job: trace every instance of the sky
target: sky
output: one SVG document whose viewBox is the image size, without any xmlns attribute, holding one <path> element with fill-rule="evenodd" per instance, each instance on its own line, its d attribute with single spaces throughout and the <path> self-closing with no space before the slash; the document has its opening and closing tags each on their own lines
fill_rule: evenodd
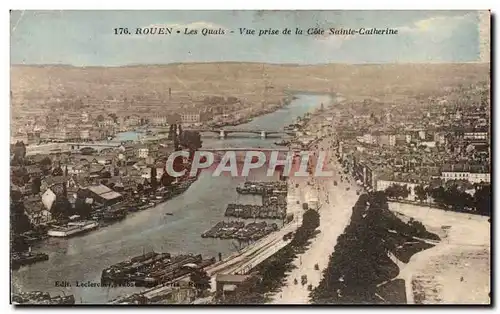
<svg viewBox="0 0 500 314">
<path fill-rule="evenodd" d="M 420 62 L 480 62 L 479 33 L 479 16 L 477 11 L 11 11 L 11 64 L 65 64 L 77 66 L 117 66 L 141 64 L 162 64 L 186 62 L 216 62 L 227 61 L 306 64 L 341 63 L 397 63 Z M 267 29 L 300 28 L 306 30 L 313 27 L 323 28 L 384 29 L 388 27 L 399 30 L 397 35 L 309 36 L 304 35 L 246 36 L 239 35 L 239 28 Z M 151 27 L 172 27 L 176 30 L 181 30 L 181 34 L 147 36 L 141 35 L 114 35 L 114 28 L 126 27 L 133 33 L 136 28 Z M 185 27 L 199 31 L 203 28 L 223 29 L 226 35 L 183 35 Z"/>
</svg>

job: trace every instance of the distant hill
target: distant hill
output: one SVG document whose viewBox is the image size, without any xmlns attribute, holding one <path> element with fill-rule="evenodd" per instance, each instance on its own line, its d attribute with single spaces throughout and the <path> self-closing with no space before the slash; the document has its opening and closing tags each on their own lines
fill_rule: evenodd
<svg viewBox="0 0 500 314">
<path fill-rule="evenodd" d="M 193 97 L 201 97 L 207 94 L 218 95 L 245 95 L 249 97 L 262 96 L 266 87 L 273 86 L 266 93 L 279 93 L 286 89 L 320 92 L 338 92 L 349 97 L 375 97 L 383 99 L 396 99 L 421 93 L 433 94 L 442 92 L 445 87 L 489 81 L 490 71 L 490 63 L 436 64 L 377 64 L 355 65 L 337 64 L 315 65 L 286 65 L 251 63 L 222 62 L 224 63 L 196 63 L 115 67 L 82 67 L 50 65 L 45 66 L 11 65 L 11 88 L 13 95 L 20 96 L 26 99 L 59 95 L 88 95 L 92 97 L 105 99 L 108 95 L 114 97 L 139 94 L 159 93 L 164 94 L 171 87 L 173 94 L 189 93 Z"/>
</svg>

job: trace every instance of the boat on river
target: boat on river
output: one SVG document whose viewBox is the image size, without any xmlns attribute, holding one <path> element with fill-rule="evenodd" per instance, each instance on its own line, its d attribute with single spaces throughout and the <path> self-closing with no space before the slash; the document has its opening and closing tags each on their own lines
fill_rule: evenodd
<svg viewBox="0 0 500 314">
<path fill-rule="evenodd" d="M 26 251 L 28 252 L 15 252 L 11 254 L 11 263 L 12 269 L 17 269 L 21 267 L 22 266 L 28 265 L 36 263 L 40 261 L 45 261 L 49 259 L 49 258 L 48 254 L 44 253 L 34 253 L 30 251 Z"/>
<path fill-rule="evenodd" d="M 47 233 L 49 236 L 56 237 L 67 237 L 79 234 L 98 228 L 99 224 L 97 221 L 90 220 L 86 221 L 79 221 L 69 222 L 68 224 L 60 226 L 61 225 L 56 225 L 49 229 Z"/>
</svg>

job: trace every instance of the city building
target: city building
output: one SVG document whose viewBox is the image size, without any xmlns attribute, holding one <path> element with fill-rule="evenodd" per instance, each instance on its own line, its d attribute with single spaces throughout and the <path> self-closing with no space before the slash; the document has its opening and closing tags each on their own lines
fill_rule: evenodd
<svg viewBox="0 0 500 314">
<path fill-rule="evenodd" d="M 88 129 L 84 129 L 79 131 L 80 133 L 80 139 L 84 141 L 86 141 L 90 140 L 90 130 Z"/>
<path fill-rule="evenodd" d="M 138 158 L 144 158 L 144 159 L 148 157 L 149 155 L 149 149 L 147 145 L 139 145 L 137 148 L 137 154 Z"/>
<path fill-rule="evenodd" d="M 396 146 L 396 135 L 392 134 L 390 135 L 389 136 L 389 145 L 392 146 Z"/>
<path fill-rule="evenodd" d="M 24 202 L 24 211 L 26 215 L 29 219 L 32 225 L 37 226 L 41 224 L 45 224 L 51 221 L 51 212 L 45 207 L 40 195 L 33 195 L 26 198 Z"/>
<path fill-rule="evenodd" d="M 168 116 L 166 115 L 159 115 L 157 116 L 151 117 L 150 120 L 149 118 L 150 124 L 157 126 L 168 126 Z"/>
<path fill-rule="evenodd" d="M 125 118 L 124 123 L 125 125 L 130 127 L 137 126 L 141 125 L 142 121 L 142 119 L 137 115 L 132 115 Z"/>
<path fill-rule="evenodd" d="M 90 117 L 88 113 L 87 112 L 83 112 L 81 115 L 81 122 L 84 123 L 88 123 L 90 119 Z"/>
<path fill-rule="evenodd" d="M 476 130 L 471 130 L 465 131 L 463 137 L 468 140 L 484 140 L 488 139 L 488 133 L 487 129 L 478 129 Z"/>
<path fill-rule="evenodd" d="M 114 191 L 107 187 L 101 184 L 99 185 L 94 185 L 87 187 L 86 191 L 87 190 L 91 198 L 92 198 L 97 202 L 104 205 L 111 205 L 116 203 L 122 200 L 123 196 L 119 193 Z"/>
<path fill-rule="evenodd" d="M 181 116 L 181 123 L 184 124 L 196 124 L 201 122 L 201 116 L 199 112 L 193 113 L 195 112 L 191 112 L 189 113 L 182 113 Z"/>
<path fill-rule="evenodd" d="M 446 181 L 455 180 L 463 180 L 468 181 L 472 183 L 490 183 L 490 172 L 488 167 L 480 166 L 472 166 L 465 164 L 447 164 L 442 167 L 441 172 L 441 178 Z"/>
</svg>

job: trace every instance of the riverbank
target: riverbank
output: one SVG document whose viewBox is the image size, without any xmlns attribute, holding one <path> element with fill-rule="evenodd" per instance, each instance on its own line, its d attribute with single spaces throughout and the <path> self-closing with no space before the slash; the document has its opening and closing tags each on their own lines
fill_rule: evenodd
<svg viewBox="0 0 500 314">
<path fill-rule="evenodd" d="M 86 280 L 99 282 L 102 268 L 119 262 L 140 254 L 145 251 L 170 252 L 175 255 L 187 252 L 198 252 L 204 256 L 217 256 L 220 252 L 225 259 L 238 252 L 238 246 L 233 244 L 233 240 L 204 239 L 199 236 L 218 222 L 224 219 L 224 209 L 227 204 L 237 202 L 252 204 L 261 199 L 246 195 L 240 195 L 235 191 L 235 187 L 244 183 L 245 178 L 224 176 L 214 177 L 208 172 L 202 172 L 199 177 L 186 192 L 146 211 L 132 214 L 125 219 L 86 235 L 67 239 L 50 238 L 41 246 L 34 246 L 33 251 L 48 252 L 50 260 L 25 267 L 12 273 L 12 285 L 22 291 L 42 290 L 52 293 L 61 293 L 74 294 L 77 302 L 96 304 L 106 303 L 121 296 L 137 293 L 143 289 L 123 287 L 110 289 L 97 288 L 87 289 L 72 287 L 62 288 L 54 286 L 54 282 L 63 279 L 72 282 Z M 299 117 L 318 108 L 328 98 L 299 95 L 299 99 L 294 100 L 285 108 L 257 118 L 245 125 L 252 128 L 276 129 L 292 123 Z M 250 138 L 203 139 L 203 148 L 240 147 L 259 147 L 274 148 L 273 139 Z M 264 172 L 250 179 L 255 180 L 268 179 Z M 87 257 L 82 264 L 82 256 Z"/>
</svg>

